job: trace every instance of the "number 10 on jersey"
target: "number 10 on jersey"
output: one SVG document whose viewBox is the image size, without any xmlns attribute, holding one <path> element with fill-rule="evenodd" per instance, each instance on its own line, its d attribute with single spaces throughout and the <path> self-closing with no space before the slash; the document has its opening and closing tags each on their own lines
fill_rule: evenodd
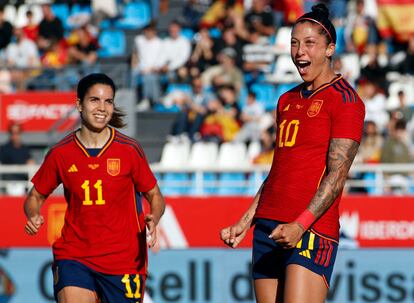
<svg viewBox="0 0 414 303">
<path fill-rule="evenodd" d="M 299 120 L 292 120 L 288 122 L 285 118 L 279 125 L 279 130 L 278 147 L 291 147 L 295 145 L 300 122 Z"/>
</svg>

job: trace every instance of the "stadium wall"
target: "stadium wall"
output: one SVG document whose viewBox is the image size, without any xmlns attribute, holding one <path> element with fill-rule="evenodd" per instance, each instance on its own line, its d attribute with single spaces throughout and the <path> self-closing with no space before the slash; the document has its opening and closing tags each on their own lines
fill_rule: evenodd
<svg viewBox="0 0 414 303">
<path fill-rule="evenodd" d="M 156 254 L 150 253 L 150 274 L 147 284 L 147 291 L 155 303 L 177 302 L 184 303 L 202 302 L 223 303 L 244 302 L 253 303 L 253 291 L 249 276 L 251 255 L 249 249 L 230 250 L 226 249 L 197 249 L 175 250 L 163 250 Z M 414 297 L 413 249 L 384 249 L 380 250 L 366 249 L 351 250 L 341 249 L 338 254 L 327 302 L 339 303 L 352 302 L 414 302 Z M 38 303 L 53 302 L 52 280 L 53 280 L 50 268 L 52 257 L 50 250 L 45 248 L 36 249 L 11 249 L 3 252 L 0 261 L 0 266 L 2 270 L 2 282 L 6 274 L 15 289 L 14 293 L 7 296 L 3 288 L 0 298 L 0 302 L 19 303 L 25 302 Z"/>
<path fill-rule="evenodd" d="M 224 247 L 217 238 L 220 228 L 235 221 L 251 201 L 249 197 L 208 197 L 204 198 L 176 197 L 167 197 L 167 210 L 160 227 L 161 250 L 157 253 L 150 253 L 150 274 L 147 285 L 147 292 L 155 303 L 174 302 L 188 303 L 199 302 L 225 303 L 238 302 L 253 302 L 253 292 L 249 276 L 251 255 L 250 251 L 251 233 L 240 249 L 232 250 Z M 370 198 L 365 197 L 344 197 L 341 208 L 342 235 L 341 244 L 327 302 L 414 302 L 414 221 L 412 216 L 414 205 L 414 197 L 384 197 Z M 26 236 L 23 229 L 25 221 L 22 209 L 23 198 L 15 197 L 0 197 L 0 229 L 2 233 L 0 240 L 0 282 L 0 302 L 19 303 L 24 302 L 39 303 L 52 302 L 52 278 L 50 267 L 52 260 L 50 244 L 59 234 L 65 208 L 64 197 L 55 196 L 48 199 L 42 210 L 46 218 L 45 226 L 37 237 Z"/>
</svg>

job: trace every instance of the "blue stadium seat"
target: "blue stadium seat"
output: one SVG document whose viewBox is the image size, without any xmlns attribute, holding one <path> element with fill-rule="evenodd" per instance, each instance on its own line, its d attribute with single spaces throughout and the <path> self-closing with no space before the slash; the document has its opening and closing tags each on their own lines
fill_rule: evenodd
<svg viewBox="0 0 414 303">
<path fill-rule="evenodd" d="M 198 190 L 196 183 L 196 175 L 192 173 L 191 177 L 192 185 L 189 194 L 194 195 L 200 194 L 203 195 L 216 195 L 218 192 L 218 188 L 216 184 L 217 180 L 217 176 L 216 173 L 206 172 L 202 175 L 203 184 L 203 188 L 201 192 L 199 191 Z"/>
<path fill-rule="evenodd" d="M 159 183 L 161 180 L 161 173 L 155 172 L 154 171 L 154 176 Z"/>
<path fill-rule="evenodd" d="M 121 29 L 137 29 L 142 28 L 149 24 L 151 17 L 151 12 L 149 4 L 145 2 L 130 2 L 125 5 L 123 14 L 123 18 L 115 22 L 115 27 Z"/>
<path fill-rule="evenodd" d="M 222 31 L 218 28 L 210 28 L 209 31 L 210 36 L 215 39 L 216 38 L 220 38 L 222 33 Z"/>
<path fill-rule="evenodd" d="M 174 105 L 170 107 L 166 107 L 164 104 L 158 103 L 156 104 L 154 104 L 153 110 L 160 113 L 162 112 L 165 113 L 170 113 L 179 112 L 181 110 L 178 106 L 174 104 Z"/>
<path fill-rule="evenodd" d="M 102 58 L 113 57 L 125 55 L 126 49 L 126 40 L 125 33 L 121 30 L 103 30 L 99 36 L 99 42 L 100 48 L 98 51 L 98 56 Z"/>
<path fill-rule="evenodd" d="M 363 180 L 368 182 L 367 183 L 369 183 L 374 182 L 376 178 L 375 173 L 371 172 L 368 172 L 363 175 Z M 366 189 L 369 195 L 374 195 L 376 194 L 376 190 L 375 185 L 368 185 L 366 184 Z"/>
<path fill-rule="evenodd" d="M 193 40 L 194 34 L 195 34 L 193 29 L 189 28 L 182 28 L 181 33 L 181 35 L 191 41 Z"/>
<path fill-rule="evenodd" d="M 70 14 L 68 5 L 66 4 L 53 4 L 51 7 L 53 14 L 58 17 L 61 21 L 64 27 L 64 28 L 68 28 L 68 24 L 67 21 L 69 17 Z"/>
<path fill-rule="evenodd" d="M 253 172 L 255 173 L 250 173 L 248 177 L 248 183 L 247 194 L 250 195 L 254 196 L 255 195 L 262 184 L 263 182 L 266 178 L 268 174 L 267 172 L 261 173 L 263 172 Z"/>
<path fill-rule="evenodd" d="M 219 176 L 219 181 L 220 185 L 218 189 L 218 194 L 221 195 L 243 195 L 247 192 L 247 188 L 242 183 L 246 181 L 244 173 L 236 173 L 230 172 L 228 173 L 221 173 Z"/>
<path fill-rule="evenodd" d="M 346 48 L 345 37 L 345 27 L 343 26 L 339 26 L 336 28 L 337 40 L 336 45 L 336 49 L 335 53 L 338 55 L 339 55 L 345 52 Z"/>
<path fill-rule="evenodd" d="M 251 86 L 251 90 L 256 94 L 256 98 L 259 103 L 263 104 L 264 108 L 268 111 L 274 110 L 276 108 L 277 102 L 276 93 L 276 89 L 274 85 L 269 83 L 256 83 Z"/>
<path fill-rule="evenodd" d="M 182 83 L 169 83 L 166 90 L 166 94 L 168 94 L 172 92 L 177 90 L 182 91 L 189 94 L 190 96 L 192 93 L 192 88 L 190 84 Z"/>
<path fill-rule="evenodd" d="M 85 5 L 77 4 L 75 3 L 72 7 L 70 14 L 73 15 L 81 13 L 85 13 L 92 14 L 92 9 L 90 5 Z"/>
<path fill-rule="evenodd" d="M 414 194 L 414 185 L 413 185 L 409 186 L 409 192 L 410 194 Z M 413 184 L 414 180 L 413 177 L 408 177 L 409 181 L 410 179 L 411 184 Z"/>
<path fill-rule="evenodd" d="M 246 107 L 247 101 L 248 91 L 246 87 L 244 85 L 240 90 L 238 103 L 241 109 L 243 109 L 245 105 Z"/>
<path fill-rule="evenodd" d="M 189 182 L 189 178 L 188 174 L 184 173 L 165 173 L 162 179 L 162 187 L 161 189 L 164 195 L 184 195 L 188 194 L 189 190 L 189 185 L 184 183 Z"/>
<path fill-rule="evenodd" d="M 279 100 L 280 96 L 284 93 L 297 86 L 299 84 L 297 83 L 280 83 L 282 84 L 278 84 L 276 88 L 275 97 L 276 100 Z"/>
</svg>

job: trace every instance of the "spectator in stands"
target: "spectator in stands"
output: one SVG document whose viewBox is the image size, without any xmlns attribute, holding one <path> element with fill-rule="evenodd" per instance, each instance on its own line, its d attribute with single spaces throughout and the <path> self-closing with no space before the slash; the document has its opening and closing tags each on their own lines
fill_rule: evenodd
<svg viewBox="0 0 414 303">
<path fill-rule="evenodd" d="M 371 82 L 375 83 L 385 91 L 387 91 L 389 86 L 389 82 L 386 78 L 386 75 L 389 70 L 388 66 L 382 66 L 379 62 L 378 53 L 376 49 L 372 48 L 367 49 L 368 62 L 367 65 L 361 68 L 361 79 L 366 79 Z"/>
<path fill-rule="evenodd" d="M 23 31 L 26 37 L 27 38 L 33 41 L 37 41 L 38 38 L 39 24 L 36 23 L 33 16 L 33 12 L 30 10 L 26 11 L 27 23 L 24 27 L 23 25 Z"/>
<path fill-rule="evenodd" d="M 275 140 L 275 132 L 274 127 L 269 127 L 261 132 L 261 136 L 260 141 L 261 149 L 259 154 L 253 159 L 253 163 L 262 165 L 267 164 L 272 164 L 274 154 Z"/>
<path fill-rule="evenodd" d="M 406 122 L 403 120 L 397 120 L 394 128 L 390 132 L 383 145 L 381 152 L 381 163 L 412 163 L 413 158 L 411 153 L 412 143 L 406 129 Z M 408 182 L 408 176 L 403 174 L 394 174 L 390 175 L 385 175 L 391 185 L 391 191 L 396 192 L 401 192 L 399 191 L 407 192 Z"/>
<path fill-rule="evenodd" d="M 91 0 L 92 15 L 91 18 L 91 24 L 96 27 L 99 28 L 101 21 L 105 19 L 112 19 L 117 17 L 118 13 L 117 5 L 117 1 L 115 0 Z"/>
<path fill-rule="evenodd" d="M 18 91 L 23 91 L 26 87 L 26 83 L 27 79 L 33 75 L 38 71 L 32 70 L 40 67 L 40 59 L 38 51 L 37 46 L 33 40 L 27 39 L 24 32 L 22 28 L 15 27 L 14 32 L 14 36 L 15 40 L 8 45 L 6 49 L 6 56 L 5 56 L 7 65 L 11 72 L 12 80 L 15 84 Z"/>
<path fill-rule="evenodd" d="M 325 1 L 329 3 L 329 8 L 330 14 L 332 17 L 332 21 L 335 26 L 340 26 L 344 24 L 345 19 L 347 16 L 347 6 L 348 0 L 328 0 L 330 1 Z M 314 3 L 314 1 L 311 2 Z"/>
<path fill-rule="evenodd" d="M 151 103 L 156 103 L 160 102 L 161 95 L 160 78 L 160 70 L 163 64 L 159 59 L 162 58 L 164 50 L 162 41 L 158 36 L 154 23 L 151 23 L 143 29 L 143 33 L 135 37 L 131 62 L 133 81 L 133 85 L 138 85 L 138 97 L 141 102 L 141 98 L 146 100 L 140 104 L 145 105 L 142 109 L 148 108 Z"/>
<path fill-rule="evenodd" d="M 381 151 L 384 140 L 382 135 L 378 131 L 377 127 L 374 121 L 366 121 L 363 136 L 361 142 L 355 161 L 357 163 L 380 163 Z"/>
<path fill-rule="evenodd" d="M 238 36 L 243 42 L 243 63 L 242 67 L 246 75 L 246 83 L 248 87 L 258 80 L 274 61 L 274 53 L 270 45 L 270 41 L 269 37 L 275 33 L 274 21 L 271 9 L 264 0 L 254 0 L 252 4 L 252 8 L 249 10 L 244 18 L 235 18 L 235 28 Z"/>
<path fill-rule="evenodd" d="M 334 71 L 338 74 L 341 74 L 343 77 L 345 79 L 352 84 L 353 84 L 356 79 L 350 77 L 352 76 L 350 71 L 346 69 L 342 61 L 341 57 L 335 57 L 333 60 L 333 67 Z"/>
<path fill-rule="evenodd" d="M 63 44 L 56 40 L 50 40 L 50 43 L 47 49 L 45 49 L 43 54 L 41 57 L 41 63 L 43 67 L 47 69 L 47 68 L 58 69 L 63 68 L 67 63 L 68 56 L 67 53 L 67 49 Z"/>
<path fill-rule="evenodd" d="M 27 88 L 31 90 L 46 90 L 44 89 L 54 90 L 55 89 L 66 90 L 70 89 L 70 83 L 67 82 L 66 71 L 64 68 L 66 66 L 68 57 L 67 53 L 67 49 L 64 44 L 54 40 L 50 40 L 50 44 L 41 57 L 42 73 L 34 78 L 29 80 L 27 83 Z"/>
<path fill-rule="evenodd" d="M 71 64 L 80 65 L 88 69 L 84 71 L 84 75 L 88 74 L 93 72 L 94 66 L 97 60 L 98 43 L 96 39 L 89 31 L 86 25 L 75 29 L 73 41 L 72 45 L 68 49 L 68 63 Z"/>
<path fill-rule="evenodd" d="M 67 52 L 67 56 L 65 64 L 68 64 L 56 75 L 57 79 L 56 78 L 58 89 L 66 91 L 75 89 L 78 81 L 80 77 L 83 77 L 89 74 L 98 72 L 98 68 L 96 64 L 98 56 L 97 54 L 98 44 L 96 37 L 89 31 L 90 27 L 86 23 L 85 25 L 75 28 L 71 35 L 70 35 L 66 41 L 68 45 Z"/>
<path fill-rule="evenodd" d="M 247 98 L 247 103 L 244 107 L 241 112 L 240 119 L 242 123 L 242 126 L 240 130 L 237 134 L 234 140 L 238 142 L 259 141 L 261 136 L 261 126 L 260 122 L 262 117 L 265 112 L 263 105 L 257 102 L 255 93 L 249 91 Z"/>
<path fill-rule="evenodd" d="M 221 37 L 214 41 L 213 53 L 214 53 L 215 60 L 217 63 L 217 58 L 221 51 L 227 48 L 231 48 L 236 52 L 235 63 L 237 67 L 242 68 L 243 64 L 243 43 L 238 37 L 236 33 L 236 29 L 233 27 L 227 27 L 223 29 Z"/>
<path fill-rule="evenodd" d="M 360 83 L 361 91 L 361 97 L 365 104 L 366 113 L 365 117 L 365 121 L 374 121 L 378 128 L 380 133 L 384 132 L 389 119 L 386 109 L 386 97 L 381 91 L 377 84 L 371 81 L 367 80 Z"/>
<path fill-rule="evenodd" d="M 181 16 L 180 20 L 183 25 L 183 26 L 191 28 L 195 31 L 198 31 L 199 24 L 202 17 L 208 10 L 213 0 L 188 0 L 185 4 L 183 10 L 182 16 Z"/>
<path fill-rule="evenodd" d="M 407 49 L 404 55 L 406 56 L 404 58 L 398 66 L 398 71 L 404 74 L 408 74 L 414 76 L 414 34 L 409 38 L 408 42 Z"/>
<path fill-rule="evenodd" d="M 217 87 L 223 85 L 229 85 L 234 87 L 238 96 L 240 91 L 240 90 L 243 85 L 243 74 L 241 70 L 235 65 L 236 56 L 236 52 L 231 48 L 224 48 L 220 53 L 218 57 L 219 64 L 211 67 L 204 71 L 202 75 L 203 86 L 207 88 L 210 87 Z"/>
<path fill-rule="evenodd" d="M 42 4 L 43 18 L 39 25 L 38 38 L 37 42 L 39 50 L 44 51 L 48 50 L 52 44 L 56 42 L 60 43 L 64 36 L 64 30 L 62 22 L 58 17 L 53 14 L 50 4 Z"/>
<path fill-rule="evenodd" d="M 356 0 L 356 7 L 355 11 L 351 11 L 348 15 L 346 24 L 345 29 L 345 39 L 348 52 L 355 52 L 361 55 L 365 53 L 367 48 L 376 49 L 377 45 L 379 42 L 379 33 L 374 20 L 370 16 L 366 15 L 364 10 L 365 8 L 364 0 Z"/>
<path fill-rule="evenodd" d="M 205 70 L 216 63 L 214 56 L 213 48 L 215 44 L 209 33 L 208 29 L 204 28 L 199 31 L 196 35 L 196 42 L 190 58 L 189 67 L 190 65 L 190 72 L 191 76 L 197 76 L 201 74 L 201 71 Z"/>
<path fill-rule="evenodd" d="M 4 17 L 4 7 L 0 7 L 0 52 L 5 49 L 10 42 L 13 34 L 13 27 L 10 22 L 6 21 Z"/>
<path fill-rule="evenodd" d="M 407 105 L 405 92 L 402 90 L 401 89 L 398 93 L 399 106 L 395 109 L 392 111 L 394 111 L 397 118 L 406 121 L 407 123 L 411 121 L 413 117 L 413 109 Z"/>
<path fill-rule="evenodd" d="M 11 123 L 8 130 L 9 136 L 9 141 L 5 144 L 1 146 L 0 151 L 0 163 L 8 165 L 15 165 L 34 164 L 35 162 L 31 156 L 29 148 L 23 144 L 21 136 L 22 132 L 21 125 L 16 123 Z M 23 174 L 3 174 L 2 177 L 3 180 L 17 181 L 20 180 L 28 180 L 27 175 Z M 24 186 L 21 186 L 21 184 L 14 183 L 10 183 L 10 187 L 7 187 L 9 193 L 24 194 Z"/>
<path fill-rule="evenodd" d="M 381 163 L 411 163 L 412 159 L 410 151 L 412 143 L 410 141 L 408 134 L 406 130 L 406 122 L 403 120 L 397 120 L 393 129 L 392 128 L 389 135 L 385 141 L 381 153 Z"/>
<path fill-rule="evenodd" d="M 185 140 L 188 138 L 192 141 L 200 140 L 200 129 L 203 122 L 207 113 L 207 109 L 208 105 L 211 100 L 215 100 L 214 94 L 207 92 L 203 91 L 202 81 L 200 77 L 195 77 L 192 81 L 192 94 L 190 95 L 183 94 L 184 96 L 184 103 L 181 110 L 177 115 L 177 118 L 173 126 L 172 135 L 175 136 L 179 136 Z"/>
<path fill-rule="evenodd" d="M 170 82 L 175 82 L 180 79 L 182 80 L 186 78 L 188 74 L 186 66 L 191 54 L 191 45 L 189 40 L 181 35 L 181 25 L 177 21 L 173 21 L 169 26 L 169 37 L 165 38 L 163 42 L 163 47 L 162 58 L 158 58 L 163 64 L 161 72 L 166 74 Z"/>
<path fill-rule="evenodd" d="M 243 16 L 243 0 L 230 0 L 232 1 L 224 0 L 215 0 L 212 4 L 207 12 L 203 16 L 200 23 L 200 27 L 204 27 L 209 28 L 216 27 L 222 29 L 230 20 L 236 16 Z"/>
<path fill-rule="evenodd" d="M 207 104 L 208 112 L 200 131 L 202 138 L 211 141 L 224 142 L 233 141 L 240 128 L 239 123 L 240 109 L 237 103 L 237 95 L 234 87 L 230 85 L 222 85 L 217 90 L 218 100 L 212 100 Z"/>
<path fill-rule="evenodd" d="M 7 68 L 1 68 L 0 71 L 0 93 L 4 94 L 7 93 L 11 93 L 13 90 L 11 73 L 10 72 Z"/>
<path fill-rule="evenodd" d="M 269 37 L 275 33 L 274 20 L 273 15 L 271 9 L 267 4 L 266 0 L 253 0 L 252 4 L 252 8 L 247 13 L 245 16 L 245 23 L 247 30 L 249 33 L 253 32 L 257 32 L 259 35 Z"/>
</svg>

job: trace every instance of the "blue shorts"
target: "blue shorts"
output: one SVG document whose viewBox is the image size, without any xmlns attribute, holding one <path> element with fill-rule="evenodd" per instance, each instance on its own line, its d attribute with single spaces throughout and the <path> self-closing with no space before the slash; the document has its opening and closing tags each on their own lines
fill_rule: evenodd
<svg viewBox="0 0 414 303">
<path fill-rule="evenodd" d="M 54 295 L 56 302 L 58 302 L 57 297 L 59 291 L 66 286 L 75 286 L 95 291 L 101 303 L 110 303 L 114 302 L 121 303 L 142 303 L 144 294 L 145 284 L 145 276 L 136 274 L 113 275 L 98 273 L 87 266 L 75 260 L 59 260 L 54 262 L 52 268 L 54 280 Z"/>
<path fill-rule="evenodd" d="M 253 239 L 253 266 L 252 273 L 253 279 L 269 278 L 276 279 L 284 279 L 285 271 L 288 264 L 298 264 L 322 276 L 328 288 L 330 279 L 332 274 L 338 246 L 339 245 L 335 242 L 319 236 L 309 230 L 305 232 L 301 240 L 294 249 L 285 249 L 280 246 L 272 239 L 268 237 L 272 230 L 281 222 L 265 219 L 257 219 L 254 230 Z"/>
</svg>

